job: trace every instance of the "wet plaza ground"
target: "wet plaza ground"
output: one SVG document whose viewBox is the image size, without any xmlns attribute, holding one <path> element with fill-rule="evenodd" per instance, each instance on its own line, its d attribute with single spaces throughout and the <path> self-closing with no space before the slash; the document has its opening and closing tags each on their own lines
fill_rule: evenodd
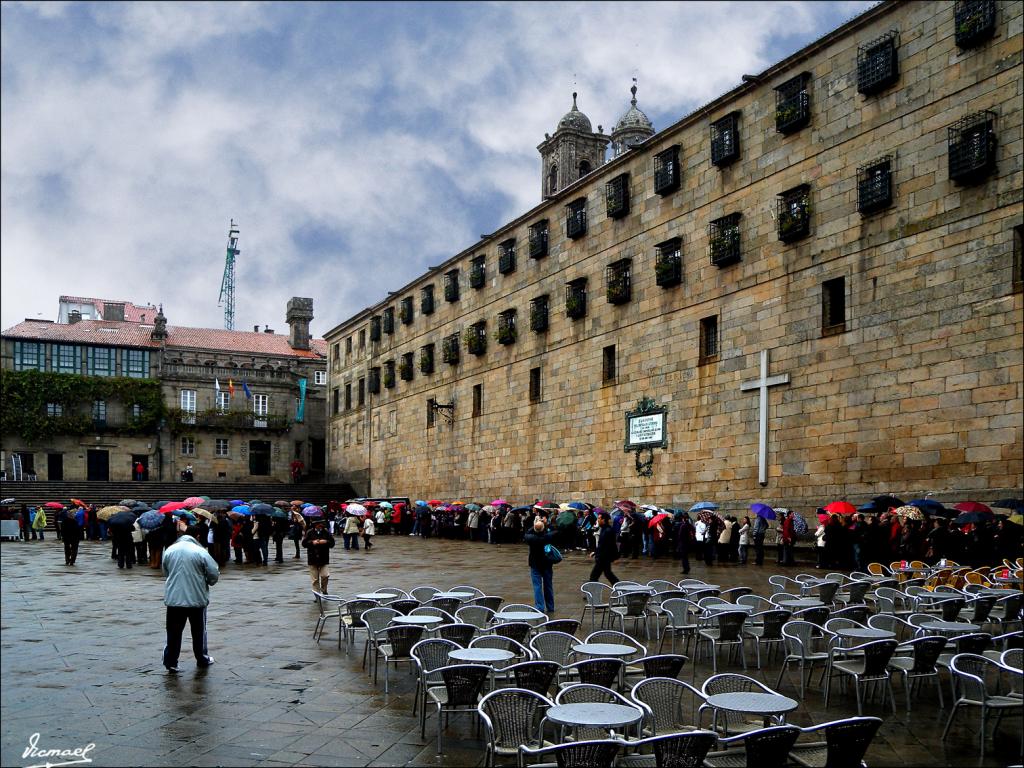
<svg viewBox="0 0 1024 768">
<path fill-rule="evenodd" d="M 451 718 L 442 757 L 435 754 L 436 721 L 430 716 L 425 740 L 412 713 L 414 679 L 402 668 L 394 674 L 389 696 L 361 670 L 362 639 L 351 656 L 336 648 L 336 625 L 330 625 L 319 646 L 311 638 L 316 615 L 303 559 L 265 567 L 228 565 L 213 590 L 208 622 L 210 652 L 218 662 L 208 670 L 196 670 L 186 637 L 178 676 L 166 674 L 159 659 L 164 641 L 163 578 L 147 567 L 119 572 L 106 544 L 84 542 L 76 567 L 65 567 L 59 543 L 42 543 L 4 543 L 0 552 L 2 599 L 0 706 L 3 766 L 26 766 L 46 762 L 22 757 L 32 735 L 39 733 L 38 749 L 73 749 L 95 743 L 89 756 L 96 765 L 129 766 L 303 765 L 318 766 L 483 765 L 484 749 L 468 717 Z M 387 585 L 406 589 L 425 584 L 443 588 L 468 583 L 513 602 L 533 603 L 524 547 L 384 536 L 370 553 L 333 550 L 331 592 L 345 596 Z M 925 685 L 908 715 L 901 685 L 896 683 L 897 715 L 876 701 L 867 705 L 864 714 L 879 714 L 885 721 L 866 757 L 869 766 L 1000 766 L 1021 762 L 1021 719 L 1005 718 L 983 761 L 978 755 L 979 711 L 962 710 L 946 743 L 939 739 L 950 709 L 940 710 L 933 687 Z M 572 552 L 555 570 L 557 617 L 580 617 L 580 585 L 588 577 L 591 560 Z M 775 566 L 693 565 L 691 576 L 726 586 L 746 585 L 765 595 Z M 788 721 L 804 727 L 857 713 L 851 689 L 824 709 L 821 690 L 813 686 Z M 617 563 L 620 579 L 681 578 L 677 562 L 644 560 Z M 750 674 L 775 687 L 780 662 L 755 671 L 751 652 Z M 783 682 L 781 692 L 797 698 L 795 676 Z M 711 673 L 704 660 L 697 667 L 697 685 Z M 719 671 L 742 671 L 728 663 Z"/>
</svg>

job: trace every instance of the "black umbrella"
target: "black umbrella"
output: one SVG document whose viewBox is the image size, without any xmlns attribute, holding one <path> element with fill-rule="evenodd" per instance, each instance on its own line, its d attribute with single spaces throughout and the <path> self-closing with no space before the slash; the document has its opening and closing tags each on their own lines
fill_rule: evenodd
<svg viewBox="0 0 1024 768">
<path fill-rule="evenodd" d="M 990 506 L 999 507 L 999 508 L 1008 509 L 1020 512 L 1024 512 L 1024 500 L 1007 498 L 1008 499 L 1003 499 L 992 502 Z"/>
<path fill-rule="evenodd" d="M 887 509 L 903 506 L 907 503 L 894 496 L 890 495 L 880 495 L 873 498 L 872 502 L 875 507 L 883 511 Z"/>
<path fill-rule="evenodd" d="M 266 513 L 273 518 L 277 518 L 286 519 L 290 517 L 289 513 L 284 510 L 277 507 L 271 507 L 272 511 Z"/>
<path fill-rule="evenodd" d="M 123 511 L 115 514 L 108 519 L 107 523 L 108 527 L 119 528 L 132 528 L 137 518 L 136 514 L 130 511 Z"/>
<path fill-rule="evenodd" d="M 995 517 L 992 513 L 982 512 L 969 512 L 961 513 L 954 521 L 957 525 L 962 525 L 970 523 L 975 524 L 981 522 L 990 522 L 994 521 Z"/>
<path fill-rule="evenodd" d="M 276 508 L 268 504 L 260 502 L 258 502 L 251 505 L 250 510 L 253 515 L 271 515 Z"/>
<path fill-rule="evenodd" d="M 210 499 L 203 504 L 201 507 L 209 511 L 227 511 L 231 509 L 232 505 L 227 500 L 217 499 Z"/>
<path fill-rule="evenodd" d="M 933 499 L 923 498 L 912 500 L 909 504 L 922 510 L 925 514 L 944 516 L 943 514 L 947 511 L 942 503 Z"/>
<path fill-rule="evenodd" d="M 151 505 L 153 509 L 159 510 L 159 509 L 168 504 L 173 503 L 171 500 L 160 500 Z"/>
</svg>

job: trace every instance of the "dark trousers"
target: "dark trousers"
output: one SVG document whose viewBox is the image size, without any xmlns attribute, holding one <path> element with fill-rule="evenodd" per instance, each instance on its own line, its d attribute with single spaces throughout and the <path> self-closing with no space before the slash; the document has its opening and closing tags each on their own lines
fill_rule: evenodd
<svg viewBox="0 0 1024 768">
<path fill-rule="evenodd" d="M 688 548 L 683 548 L 679 553 L 681 561 L 682 573 L 687 574 L 690 572 L 689 554 Z"/>
<path fill-rule="evenodd" d="M 134 548 L 130 532 L 126 535 L 115 533 L 113 537 L 117 552 L 118 568 L 132 568 L 134 561 Z"/>
<path fill-rule="evenodd" d="M 619 581 L 619 580 L 611 570 L 612 562 L 595 558 L 595 562 L 590 575 L 589 581 L 598 581 L 600 576 L 604 575 L 612 586 Z"/>
<path fill-rule="evenodd" d="M 66 539 L 64 541 L 64 548 L 66 564 L 74 564 L 77 557 L 79 546 L 79 540 L 70 541 Z"/>
<path fill-rule="evenodd" d="M 534 605 L 537 611 L 543 613 L 553 613 L 555 609 L 553 590 L 553 571 L 550 567 L 542 571 L 531 567 L 531 578 L 534 594 Z"/>
<path fill-rule="evenodd" d="M 181 641 L 186 621 L 190 624 L 193 652 L 200 667 L 206 665 L 207 651 L 206 622 L 206 607 L 182 607 L 166 606 L 166 644 L 163 656 L 163 663 L 165 667 L 173 667 L 177 665 L 178 660 L 181 649 Z"/>
<path fill-rule="evenodd" d="M 283 563 L 283 534 L 279 535 L 275 535 L 274 538 L 276 553 L 275 562 L 279 563 Z"/>
<path fill-rule="evenodd" d="M 267 566 L 269 558 L 269 539 L 259 538 L 261 539 L 257 539 L 257 550 L 259 554 L 259 563 Z"/>
<path fill-rule="evenodd" d="M 755 538 L 755 565 L 763 565 L 764 559 L 764 542 L 763 538 Z"/>
</svg>

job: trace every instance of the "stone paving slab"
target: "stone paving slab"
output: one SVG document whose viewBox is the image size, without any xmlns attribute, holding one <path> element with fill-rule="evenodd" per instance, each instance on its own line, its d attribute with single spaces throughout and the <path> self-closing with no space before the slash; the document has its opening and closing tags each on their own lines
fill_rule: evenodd
<svg viewBox="0 0 1024 768">
<path fill-rule="evenodd" d="M 389 696 L 361 669 L 362 637 L 350 655 L 337 649 L 337 624 L 329 625 L 319 645 L 311 639 L 316 613 L 303 560 L 264 567 L 228 565 L 213 592 L 209 616 L 209 651 L 218 661 L 209 671 L 196 670 L 185 631 L 179 676 L 167 675 L 160 662 L 164 640 L 163 577 L 147 567 L 118 571 L 105 543 L 84 542 L 76 567 L 65 567 L 59 542 L 4 542 L 0 548 L 0 766 L 27 766 L 22 754 L 32 733 L 40 733 L 40 748 L 70 749 L 95 742 L 91 756 L 97 765 L 126 766 L 475 766 L 484 764 L 483 744 L 468 716 L 453 717 L 444 735 L 444 755 L 436 756 L 436 721 L 429 715 L 425 739 L 412 712 L 414 680 L 404 667 L 393 673 Z M 371 553 L 333 550 L 331 592 L 345 596 L 387 585 L 408 589 L 425 583 L 441 588 L 468 583 L 513 602 L 533 603 L 525 548 L 383 535 Z M 897 687 L 897 714 L 877 702 L 866 704 L 865 714 L 879 714 L 885 721 L 866 758 L 870 766 L 1001 766 L 1020 761 L 1021 723 L 1006 717 L 995 740 L 990 736 L 985 760 L 978 759 L 978 712 L 966 710 L 959 715 L 947 743 L 939 739 L 950 709 L 939 710 L 933 687 L 924 686 L 908 716 L 902 688 Z M 591 562 L 581 553 L 568 553 L 555 574 L 557 617 L 580 617 L 579 585 L 588 577 Z M 778 567 L 693 564 L 691 575 L 728 587 L 746 585 L 768 595 L 767 579 Z M 788 721 L 804 726 L 855 714 L 853 694 L 840 694 L 826 712 L 819 687 L 813 685 Z M 642 560 L 616 563 L 616 574 L 626 579 L 681 578 L 677 562 Z M 749 655 L 750 674 L 775 687 L 779 662 L 758 673 Z M 695 673 L 698 684 L 710 674 L 710 663 L 700 662 Z M 781 692 L 795 696 L 795 677 L 782 683 Z M 780 570 L 791 576 L 810 566 Z"/>
</svg>

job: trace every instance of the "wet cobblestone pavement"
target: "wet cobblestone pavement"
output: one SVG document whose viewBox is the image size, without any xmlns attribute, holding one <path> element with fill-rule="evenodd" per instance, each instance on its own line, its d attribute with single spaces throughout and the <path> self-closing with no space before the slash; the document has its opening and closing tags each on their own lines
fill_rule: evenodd
<svg viewBox="0 0 1024 768">
<path fill-rule="evenodd" d="M 412 713 L 414 679 L 400 667 L 388 696 L 361 669 L 362 641 L 350 656 L 336 648 L 336 625 L 330 625 L 319 646 L 311 638 L 316 615 L 303 559 L 265 567 L 228 565 L 213 592 L 208 621 L 209 651 L 218 661 L 210 670 L 196 670 L 186 635 L 178 676 L 166 674 L 159 660 L 164 640 L 163 578 L 146 567 L 120 572 L 109 556 L 109 544 L 84 542 L 75 568 L 65 567 L 59 542 L 3 543 L 0 553 L 2 600 L 0 643 L 2 766 L 26 766 L 44 761 L 21 757 L 33 733 L 39 733 L 39 749 L 72 749 L 94 743 L 90 757 L 96 765 L 127 766 L 308 766 L 483 765 L 484 749 L 468 717 L 452 718 L 440 758 L 435 753 L 436 722 L 430 717 L 425 740 Z M 340 540 L 332 555 L 331 593 L 349 595 L 387 585 L 408 589 L 424 583 L 441 588 L 470 583 L 509 602 L 533 603 L 524 547 L 383 536 L 371 553 L 343 551 Z M 1021 762 L 1021 719 L 1005 718 L 995 739 L 990 736 L 985 760 L 978 758 L 979 711 L 962 710 L 947 742 L 939 740 L 950 708 L 939 709 L 933 686 L 925 685 L 907 715 L 902 684 L 896 683 L 897 715 L 877 701 L 866 705 L 864 714 L 879 714 L 885 721 L 866 757 L 870 766 L 1000 766 Z M 572 552 L 555 571 L 557 617 L 580 617 L 579 585 L 588 577 L 591 560 Z M 775 566 L 694 565 L 691 575 L 725 586 L 745 585 L 764 595 Z M 825 711 L 820 689 L 813 686 L 788 721 L 804 726 L 856 714 L 852 691 L 840 694 Z M 615 564 L 620 579 L 680 578 L 677 562 L 641 560 Z M 779 661 L 758 673 L 750 655 L 751 674 L 775 686 Z M 782 683 L 781 692 L 796 697 L 796 677 Z M 710 674 L 708 661 L 697 666 L 697 685 Z"/>
</svg>

